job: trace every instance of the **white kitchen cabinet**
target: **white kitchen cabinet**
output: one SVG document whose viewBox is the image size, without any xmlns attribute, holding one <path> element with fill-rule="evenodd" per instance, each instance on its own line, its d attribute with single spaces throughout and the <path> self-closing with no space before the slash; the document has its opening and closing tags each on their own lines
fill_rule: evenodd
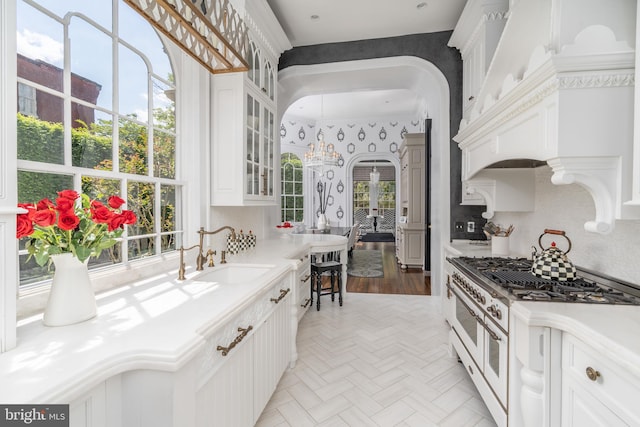
<svg viewBox="0 0 640 427">
<path fill-rule="evenodd" d="M 254 303 L 216 332 L 207 341 L 206 349 L 199 360 L 197 378 L 198 384 L 195 398 L 196 426 L 204 426 L 215 425 L 241 427 L 254 425 L 272 394 L 280 378 L 288 366 L 291 358 L 291 279 L 289 275 L 261 295 Z"/>
<path fill-rule="evenodd" d="M 397 228 L 396 235 L 396 240 L 398 261 L 401 265 L 402 270 L 411 266 L 422 266 L 424 262 L 424 227 L 411 227 L 400 224 Z"/>
<path fill-rule="evenodd" d="M 211 182 L 211 203 L 215 206 L 272 205 L 277 203 L 274 190 L 276 159 L 280 157 L 276 154 L 276 107 L 275 84 L 276 74 L 270 62 L 253 43 L 249 71 L 245 73 L 218 74 L 212 77 L 212 89 L 213 109 L 212 113 Z"/>
<path fill-rule="evenodd" d="M 224 364 L 196 394 L 196 426 L 203 426 L 219 425 L 224 426 L 253 426 L 254 415 L 252 405 L 253 365 L 254 349 L 252 343 L 253 337 L 249 337 L 230 354 Z"/>
<path fill-rule="evenodd" d="M 291 324 L 291 308 L 292 300 L 290 294 L 286 294 L 279 302 L 273 312 L 258 329 L 254 335 L 253 378 L 253 420 L 252 425 L 256 422 L 272 395 L 282 375 L 288 367 L 291 359 L 291 341 L 292 337 Z M 271 297 L 277 300 L 282 294 Z"/>
<path fill-rule="evenodd" d="M 81 397 L 70 403 L 69 408 L 69 423 L 70 427 L 108 427 L 107 418 L 106 414 L 107 410 L 106 383 L 103 382 L 85 394 Z"/>
<path fill-rule="evenodd" d="M 473 107 L 476 102 L 490 64 L 506 22 L 506 13 L 508 9 L 508 0 L 472 0 L 467 3 L 449 41 L 449 46 L 456 47 L 460 50 L 463 62 L 463 117 L 468 118 Z"/>
<path fill-rule="evenodd" d="M 637 402 L 637 398 L 640 394 L 640 378 L 631 374 L 614 361 L 601 354 L 591 347 L 571 334 L 564 333 L 562 343 L 562 426 L 604 426 L 608 427 L 619 426 L 635 426 L 640 425 L 640 408 Z"/>
<path fill-rule="evenodd" d="M 310 280 L 311 276 L 310 271 L 310 262 L 309 253 L 300 254 L 300 263 L 296 268 L 296 282 L 294 296 L 295 307 L 297 320 L 299 321 L 309 308 L 311 304 L 310 287 Z"/>
<path fill-rule="evenodd" d="M 413 134 L 406 134 L 404 140 L 399 149 L 401 172 L 400 198 L 401 202 L 401 217 L 406 221 L 397 225 L 396 244 L 398 261 L 404 270 L 409 266 L 423 266 L 424 259 L 425 187 L 425 136 L 422 132 Z"/>
</svg>

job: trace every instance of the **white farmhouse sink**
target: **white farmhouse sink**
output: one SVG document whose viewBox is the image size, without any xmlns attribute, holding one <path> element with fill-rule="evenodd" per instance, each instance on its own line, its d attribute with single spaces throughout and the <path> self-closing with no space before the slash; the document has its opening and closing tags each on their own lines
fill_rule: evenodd
<svg viewBox="0 0 640 427">
<path fill-rule="evenodd" d="M 270 271 L 273 265 L 233 264 L 228 264 L 224 265 L 219 265 L 208 269 L 209 269 L 193 279 L 199 282 L 204 282 L 226 284 L 242 283 L 251 282 Z"/>
</svg>

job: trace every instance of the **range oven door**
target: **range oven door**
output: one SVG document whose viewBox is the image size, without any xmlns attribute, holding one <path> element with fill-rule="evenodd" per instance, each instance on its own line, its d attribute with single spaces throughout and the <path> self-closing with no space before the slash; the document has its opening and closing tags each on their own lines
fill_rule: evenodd
<svg viewBox="0 0 640 427">
<path fill-rule="evenodd" d="M 503 406 L 506 407 L 507 399 L 508 369 L 508 336 L 491 321 L 488 316 L 485 316 L 483 327 L 485 330 L 484 363 L 483 370 L 484 376 Z"/>
<path fill-rule="evenodd" d="M 454 288 L 453 296 L 454 302 L 454 315 L 452 327 L 477 366 L 481 370 L 486 381 L 504 408 L 506 408 L 508 376 L 508 336 L 487 316 L 460 290 Z"/>
<path fill-rule="evenodd" d="M 477 320 L 479 310 L 471 300 L 459 290 L 454 287 L 453 296 L 453 311 L 452 328 L 455 332 L 473 360 L 477 365 L 479 369 L 483 369 L 485 349 L 484 348 L 484 336 L 485 332 L 483 327 Z"/>
</svg>

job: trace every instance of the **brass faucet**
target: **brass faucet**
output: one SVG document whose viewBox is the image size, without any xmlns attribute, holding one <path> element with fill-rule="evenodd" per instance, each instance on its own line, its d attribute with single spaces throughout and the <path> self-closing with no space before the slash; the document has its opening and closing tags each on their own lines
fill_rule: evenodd
<svg viewBox="0 0 640 427">
<path fill-rule="evenodd" d="M 235 239 L 235 229 L 230 226 L 224 226 L 212 231 L 205 231 L 204 227 L 200 227 L 200 229 L 198 232 L 200 236 L 199 241 L 200 250 L 198 256 L 196 260 L 196 270 L 200 271 L 203 270 L 204 264 L 208 258 L 203 254 L 204 236 L 207 235 L 211 235 L 216 234 L 223 230 L 227 229 L 231 231 L 232 239 Z"/>
<path fill-rule="evenodd" d="M 199 247 L 201 252 L 201 246 L 199 245 L 194 245 L 190 247 L 185 249 L 182 245 L 180 248 L 180 263 L 178 275 L 178 280 L 185 280 L 185 269 L 184 256 L 184 252 L 190 250 L 194 248 Z"/>
</svg>

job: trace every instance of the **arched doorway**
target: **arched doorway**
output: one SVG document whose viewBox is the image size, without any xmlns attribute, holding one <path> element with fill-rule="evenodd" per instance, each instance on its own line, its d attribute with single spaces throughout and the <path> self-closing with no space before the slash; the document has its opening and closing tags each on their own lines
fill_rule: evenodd
<svg viewBox="0 0 640 427">
<path fill-rule="evenodd" d="M 413 56 L 400 56 L 372 59 L 287 67 L 279 72 L 279 92 L 278 107 L 280 121 L 290 105 L 304 96 L 326 93 L 350 92 L 386 88 L 402 88 L 411 90 L 422 95 L 424 99 L 424 109 L 421 113 L 421 119 L 431 118 L 433 125 L 431 132 L 431 152 L 432 166 L 430 175 L 432 208 L 431 217 L 432 236 L 431 241 L 431 260 L 432 292 L 436 295 L 441 293 L 443 262 L 443 245 L 448 242 L 450 225 L 449 211 L 450 183 L 449 175 L 450 141 L 449 86 L 446 78 L 438 68 L 430 62 Z M 345 212 L 348 219 L 353 213 Z M 349 167 L 350 159 L 344 166 Z M 351 185 L 345 185 L 346 190 Z"/>
</svg>

